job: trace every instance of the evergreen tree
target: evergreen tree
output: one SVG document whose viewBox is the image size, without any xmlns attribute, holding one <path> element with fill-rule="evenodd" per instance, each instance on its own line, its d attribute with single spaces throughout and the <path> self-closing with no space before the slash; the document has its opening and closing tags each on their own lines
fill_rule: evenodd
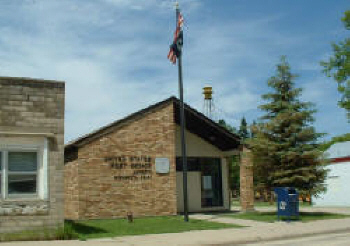
<svg viewBox="0 0 350 246">
<path fill-rule="evenodd" d="M 239 129 L 238 134 L 242 139 L 243 141 L 248 138 L 249 138 L 249 135 L 247 123 L 245 118 L 244 116 L 241 120 L 241 124 Z"/>
<path fill-rule="evenodd" d="M 259 181 L 266 188 L 291 186 L 295 187 L 303 194 L 317 194 L 325 189 L 323 182 L 326 175 L 326 171 L 323 167 L 323 159 L 322 152 L 317 149 L 316 140 L 324 134 L 316 133 L 314 127 L 311 125 L 314 120 L 312 114 L 316 112 L 312 108 L 312 104 L 307 102 L 302 102 L 299 100 L 302 90 L 301 88 L 294 88 L 294 81 L 297 76 L 291 73 L 289 64 L 286 61 L 285 57 L 281 57 L 281 63 L 277 65 L 277 74 L 268 80 L 268 86 L 272 88 L 272 92 L 264 95 L 261 97 L 268 102 L 259 108 L 267 113 L 261 118 L 261 122 L 252 128 L 256 137 L 249 142 L 252 149 L 255 175 Z"/>
<path fill-rule="evenodd" d="M 228 125 L 224 119 L 220 119 L 219 121 L 218 119 L 218 124 L 223 127 L 227 129 L 229 131 L 233 133 L 237 134 L 237 132 L 236 128 L 232 126 L 229 124 Z"/>
</svg>

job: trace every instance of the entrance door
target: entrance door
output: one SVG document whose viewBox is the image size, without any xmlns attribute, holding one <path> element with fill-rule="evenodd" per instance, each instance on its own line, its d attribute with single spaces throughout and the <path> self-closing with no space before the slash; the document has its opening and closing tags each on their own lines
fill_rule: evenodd
<svg viewBox="0 0 350 246">
<path fill-rule="evenodd" d="M 214 207 L 223 206 L 222 183 L 222 176 L 220 158 L 202 158 L 199 160 L 201 163 L 201 169 L 202 183 L 201 187 L 202 187 L 201 191 L 202 197 L 201 202 L 202 208 Z"/>
<path fill-rule="evenodd" d="M 221 160 L 220 158 L 197 157 L 188 157 L 188 185 L 189 205 L 190 211 L 198 211 L 202 208 L 221 207 L 223 206 L 222 177 Z M 177 178 L 177 187 L 178 199 L 181 198 L 181 200 L 178 200 L 178 208 L 181 212 L 183 208 L 182 203 L 183 203 L 182 190 L 182 159 L 178 157 L 176 164 L 176 168 L 178 173 Z"/>
</svg>

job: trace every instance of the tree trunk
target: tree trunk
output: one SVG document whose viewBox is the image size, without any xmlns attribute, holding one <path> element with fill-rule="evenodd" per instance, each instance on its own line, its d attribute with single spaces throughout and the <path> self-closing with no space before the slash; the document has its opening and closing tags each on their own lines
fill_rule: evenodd
<svg viewBox="0 0 350 246">
<path fill-rule="evenodd" d="M 271 189 L 269 190 L 270 196 L 270 200 L 269 201 L 270 205 L 273 205 L 275 201 L 273 200 L 275 200 L 274 197 L 274 193 Z"/>
</svg>

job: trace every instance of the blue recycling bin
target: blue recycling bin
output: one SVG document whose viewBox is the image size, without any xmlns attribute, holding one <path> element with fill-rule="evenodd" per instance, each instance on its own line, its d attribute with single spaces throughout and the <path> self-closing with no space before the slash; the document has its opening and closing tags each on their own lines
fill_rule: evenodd
<svg viewBox="0 0 350 246">
<path fill-rule="evenodd" d="M 274 189 L 277 196 L 277 211 L 278 221 L 280 218 L 280 216 L 284 216 L 288 217 L 288 221 L 293 216 L 299 219 L 299 194 L 297 190 L 295 188 L 291 187 L 279 187 Z"/>
</svg>

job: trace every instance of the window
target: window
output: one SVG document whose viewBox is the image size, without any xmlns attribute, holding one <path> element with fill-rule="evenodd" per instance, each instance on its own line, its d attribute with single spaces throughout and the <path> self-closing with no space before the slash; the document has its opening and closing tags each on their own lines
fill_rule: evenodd
<svg viewBox="0 0 350 246">
<path fill-rule="evenodd" d="M 26 139 L 21 142 L 18 139 L 10 138 L 6 141 L 0 138 L 0 199 L 48 199 L 48 143 L 46 139 Z"/>
<path fill-rule="evenodd" d="M 37 152 L 8 152 L 8 180 L 7 184 L 8 192 L 9 197 L 13 196 L 22 195 L 36 195 L 37 191 L 37 187 L 38 159 Z"/>
</svg>

